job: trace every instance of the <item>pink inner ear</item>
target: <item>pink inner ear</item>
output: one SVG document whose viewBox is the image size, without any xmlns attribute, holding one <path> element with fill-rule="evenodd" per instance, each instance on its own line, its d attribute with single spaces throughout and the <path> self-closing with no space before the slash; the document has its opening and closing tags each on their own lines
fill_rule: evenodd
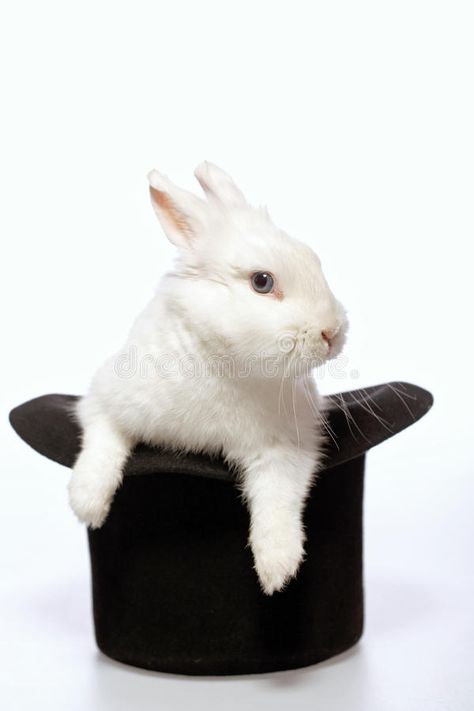
<svg viewBox="0 0 474 711">
<path fill-rule="evenodd" d="M 190 225 L 181 211 L 177 208 L 175 204 L 167 193 L 158 190 L 152 186 L 150 186 L 150 194 L 152 200 L 164 214 L 166 218 L 178 232 L 191 236 L 192 232 Z"/>
</svg>

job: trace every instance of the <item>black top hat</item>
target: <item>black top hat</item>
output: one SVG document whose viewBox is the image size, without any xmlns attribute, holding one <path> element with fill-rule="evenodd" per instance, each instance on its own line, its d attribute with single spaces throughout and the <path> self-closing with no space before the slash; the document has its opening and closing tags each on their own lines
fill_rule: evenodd
<svg viewBox="0 0 474 711">
<path fill-rule="evenodd" d="M 349 648 L 361 637 L 363 623 L 362 548 L 362 501 L 365 452 L 420 419 L 432 406 L 432 394 L 412 384 L 395 382 L 331 396 L 325 466 L 311 492 L 305 509 L 306 557 L 296 578 L 281 592 L 267 598 L 259 587 L 247 541 L 249 520 L 232 475 L 222 459 L 138 446 L 127 463 L 123 485 L 116 494 L 108 519 L 100 530 L 88 531 L 92 570 L 93 604 L 97 644 L 104 653 L 117 660 L 150 669 L 190 674 L 232 674 L 274 671 L 313 664 Z M 10 414 L 11 424 L 20 437 L 41 454 L 70 468 L 80 449 L 80 429 L 71 414 L 75 395 L 45 395 L 18 406 Z"/>
</svg>

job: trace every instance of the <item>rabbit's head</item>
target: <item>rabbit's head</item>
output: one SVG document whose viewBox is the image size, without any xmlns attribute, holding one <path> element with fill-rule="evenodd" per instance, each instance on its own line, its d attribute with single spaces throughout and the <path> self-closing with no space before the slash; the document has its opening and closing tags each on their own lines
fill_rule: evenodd
<svg viewBox="0 0 474 711">
<path fill-rule="evenodd" d="M 347 323 L 344 309 L 331 292 L 323 274 L 319 258 L 310 247 L 290 237 L 273 224 L 266 209 L 250 206 L 230 177 L 215 165 L 205 162 L 197 167 L 195 174 L 204 191 L 206 199 L 202 199 L 176 186 L 165 176 L 153 170 L 149 175 L 152 204 L 167 236 L 179 249 L 179 257 L 174 272 L 168 275 L 164 295 L 184 326 L 194 337 L 194 341 L 211 356 L 226 356 L 251 365 L 283 364 L 291 370 L 304 364 L 313 367 L 338 354 L 344 342 Z"/>
</svg>

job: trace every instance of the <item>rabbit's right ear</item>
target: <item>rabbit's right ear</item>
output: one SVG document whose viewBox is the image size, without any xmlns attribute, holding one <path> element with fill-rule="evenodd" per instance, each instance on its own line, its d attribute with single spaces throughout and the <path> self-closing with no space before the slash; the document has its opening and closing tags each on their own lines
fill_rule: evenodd
<svg viewBox="0 0 474 711">
<path fill-rule="evenodd" d="M 197 166 L 194 173 L 201 186 L 207 195 L 215 199 L 226 206 L 231 206 L 246 205 L 245 197 L 228 174 L 217 166 L 205 160 L 204 162 Z"/>
<path fill-rule="evenodd" d="M 187 249 L 192 248 L 193 242 L 204 225 L 205 221 L 206 205 L 204 201 L 191 193 L 176 186 L 164 175 L 155 170 L 149 172 L 150 193 L 152 204 L 156 214 L 169 240 L 178 247 Z"/>
</svg>

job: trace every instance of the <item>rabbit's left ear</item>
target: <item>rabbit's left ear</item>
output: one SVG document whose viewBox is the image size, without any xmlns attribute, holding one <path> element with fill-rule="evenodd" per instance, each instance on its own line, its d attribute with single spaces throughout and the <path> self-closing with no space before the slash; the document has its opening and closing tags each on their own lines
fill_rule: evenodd
<svg viewBox="0 0 474 711">
<path fill-rule="evenodd" d="M 228 174 L 216 165 L 205 160 L 204 162 L 198 165 L 194 173 L 201 186 L 207 195 L 215 199 L 222 204 L 228 206 L 234 206 L 245 205 L 246 201 L 243 194 Z"/>
<path fill-rule="evenodd" d="M 149 172 L 150 193 L 152 204 L 165 233 L 170 241 L 178 247 L 188 249 L 192 247 L 193 242 L 199 231 L 203 227 L 205 220 L 206 205 L 204 201 L 191 193 L 176 186 L 164 175 L 155 170 Z"/>
</svg>

